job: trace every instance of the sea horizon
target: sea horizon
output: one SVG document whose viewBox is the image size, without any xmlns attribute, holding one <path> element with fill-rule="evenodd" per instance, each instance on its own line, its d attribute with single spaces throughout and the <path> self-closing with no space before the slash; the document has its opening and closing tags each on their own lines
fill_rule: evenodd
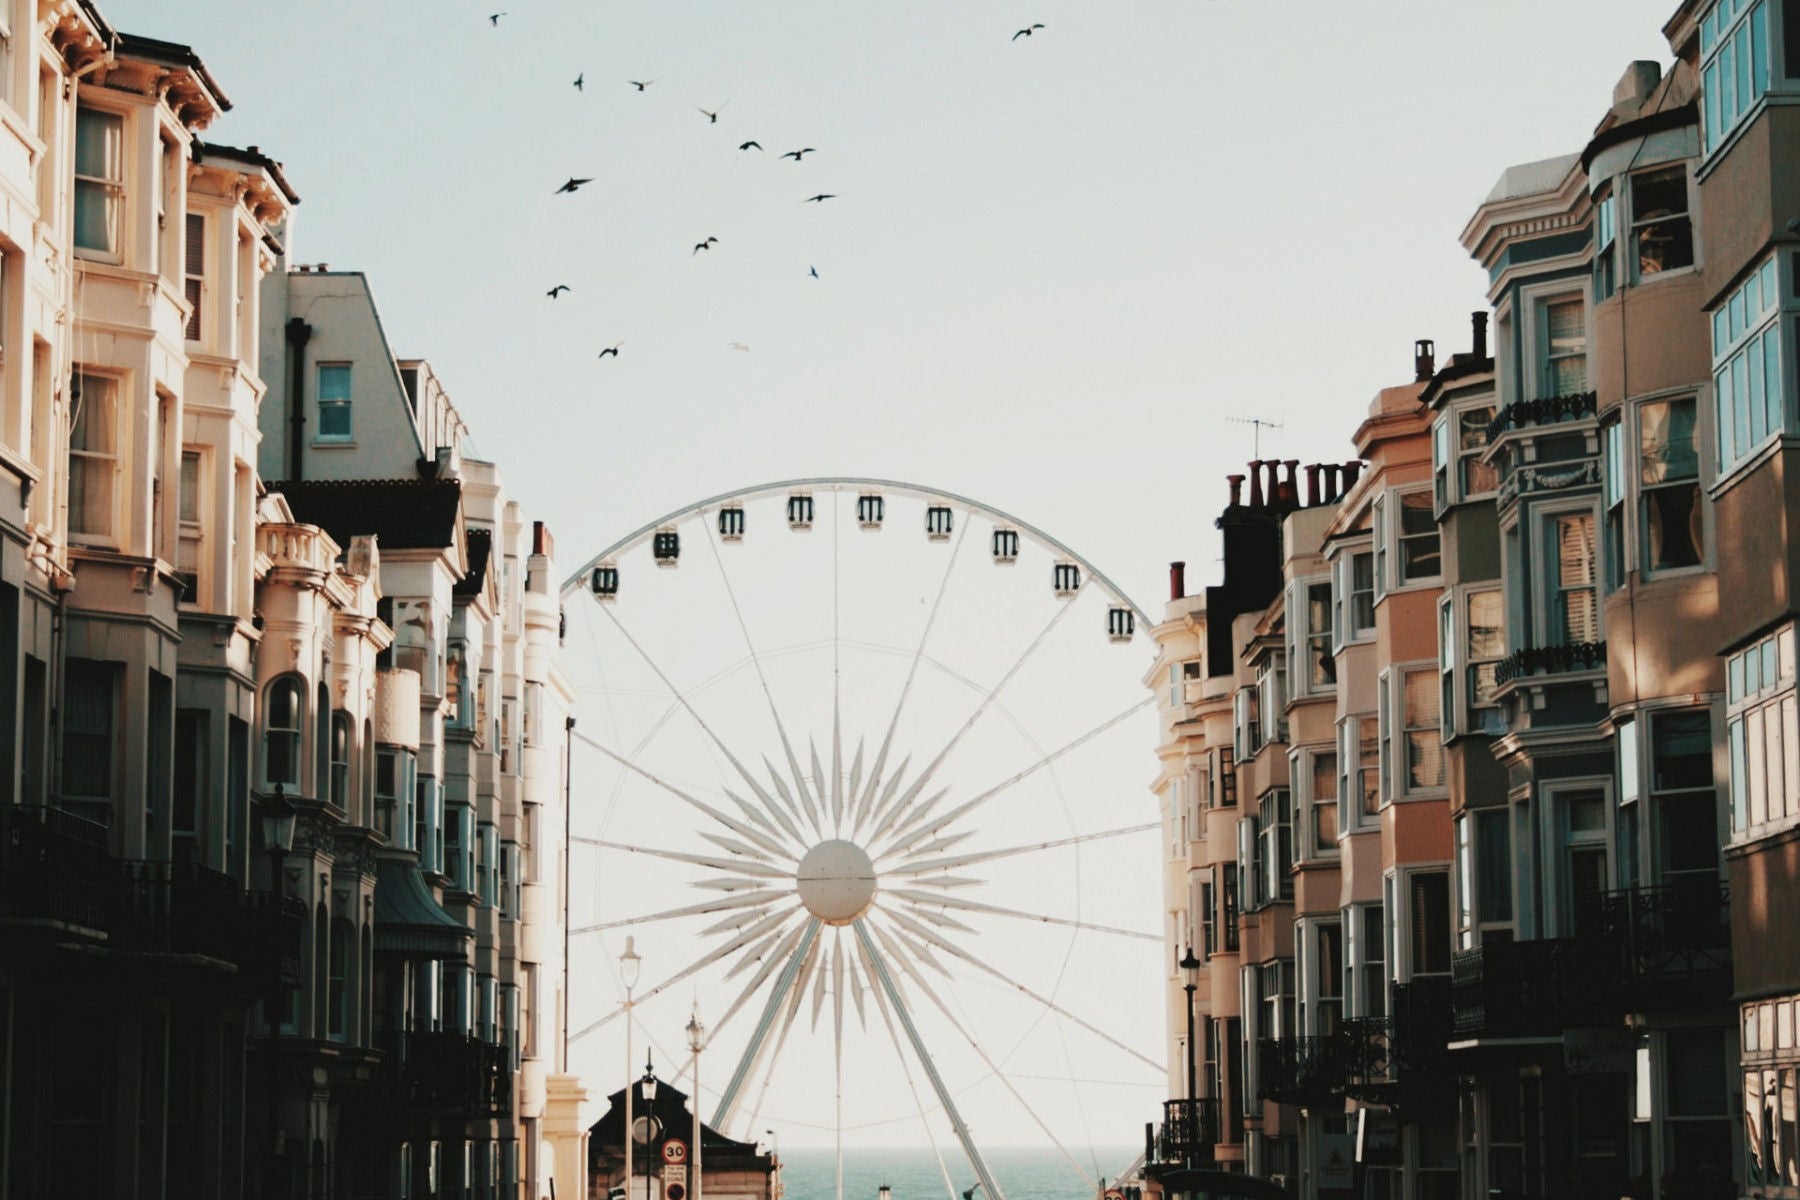
<svg viewBox="0 0 1800 1200">
<path fill-rule="evenodd" d="M 1110 1182 L 1133 1162 L 1140 1150 L 1125 1145 L 1071 1148 L 1070 1155 L 1083 1167 L 1081 1172 L 1054 1146 L 983 1147 L 982 1154 L 1000 1189 L 1013 1200 L 1094 1200 L 1101 1177 Z M 975 1184 L 975 1175 L 958 1147 L 942 1148 L 942 1167 L 931 1146 L 844 1149 L 844 1200 L 875 1200 L 883 1183 L 889 1186 L 893 1200 L 919 1200 L 942 1197 L 958 1199 Z M 783 1147 L 780 1151 L 785 1200 L 836 1200 L 835 1150 L 830 1147 Z M 946 1187 L 945 1168 L 952 1182 Z"/>
</svg>

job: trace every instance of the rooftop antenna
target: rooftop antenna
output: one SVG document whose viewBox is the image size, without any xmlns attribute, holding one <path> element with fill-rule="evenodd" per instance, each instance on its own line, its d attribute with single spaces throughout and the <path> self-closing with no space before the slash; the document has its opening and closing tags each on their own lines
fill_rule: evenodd
<svg viewBox="0 0 1800 1200">
<path fill-rule="evenodd" d="M 1269 420 L 1258 417 L 1246 418 L 1228 416 L 1227 420 L 1232 423 L 1252 425 L 1253 429 L 1253 458 L 1260 459 L 1260 433 L 1263 428 L 1280 429 L 1284 427 L 1283 422 Z"/>
</svg>

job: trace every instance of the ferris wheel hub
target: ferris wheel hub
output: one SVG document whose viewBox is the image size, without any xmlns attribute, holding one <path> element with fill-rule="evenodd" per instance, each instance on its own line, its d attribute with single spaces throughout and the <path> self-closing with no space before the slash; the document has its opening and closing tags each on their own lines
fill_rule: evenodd
<svg viewBox="0 0 1800 1200">
<path fill-rule="evenodd" d="M 877 888 L 876 874 L 871 856 L 860 845 L 844 839 L 829 839 L 815 845 L 803 856 L 796 873 L 797 890 L 805 909 L 824 923 L 835 926 L 849 925 L 872 907 Z"/>
</svg>

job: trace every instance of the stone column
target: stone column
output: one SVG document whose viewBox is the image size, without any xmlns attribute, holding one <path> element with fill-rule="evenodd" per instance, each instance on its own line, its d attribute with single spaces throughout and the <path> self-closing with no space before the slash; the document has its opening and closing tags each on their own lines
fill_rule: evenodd
<svg viewBox="0 0 1800 1200">
<path fill-rule="evenodd" d="M 582 1107 L 588 1096 L 588 1090 L 577 1076 L 558 1073 L 546 1076 L 546 1098 L 541 1128 L 543 1138 L 551 1144 L 553 1161 L 550 1173 L 554 1179 L 556 1200 L 584 1200 L 587 1195 L 587 1154 L 588 1130 L 582 1119 Z M 546 1200 L 543 1196 L 530 1200 Z"/>
</svg>

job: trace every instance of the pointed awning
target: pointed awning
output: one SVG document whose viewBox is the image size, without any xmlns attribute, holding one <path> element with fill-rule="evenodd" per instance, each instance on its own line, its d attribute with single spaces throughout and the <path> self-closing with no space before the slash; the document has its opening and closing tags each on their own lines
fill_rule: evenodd
<svg viewBox="0 0 1800 1200">
<path fill-rule="evenodd" d="M 408 859 L 383 859 L 378 863 L 375 896 L 375 951 L 435 959 L 458 959 L 465 955 L 473 935 L 471 930 L 440 907 L 415 864 Z"/>
</svg>

